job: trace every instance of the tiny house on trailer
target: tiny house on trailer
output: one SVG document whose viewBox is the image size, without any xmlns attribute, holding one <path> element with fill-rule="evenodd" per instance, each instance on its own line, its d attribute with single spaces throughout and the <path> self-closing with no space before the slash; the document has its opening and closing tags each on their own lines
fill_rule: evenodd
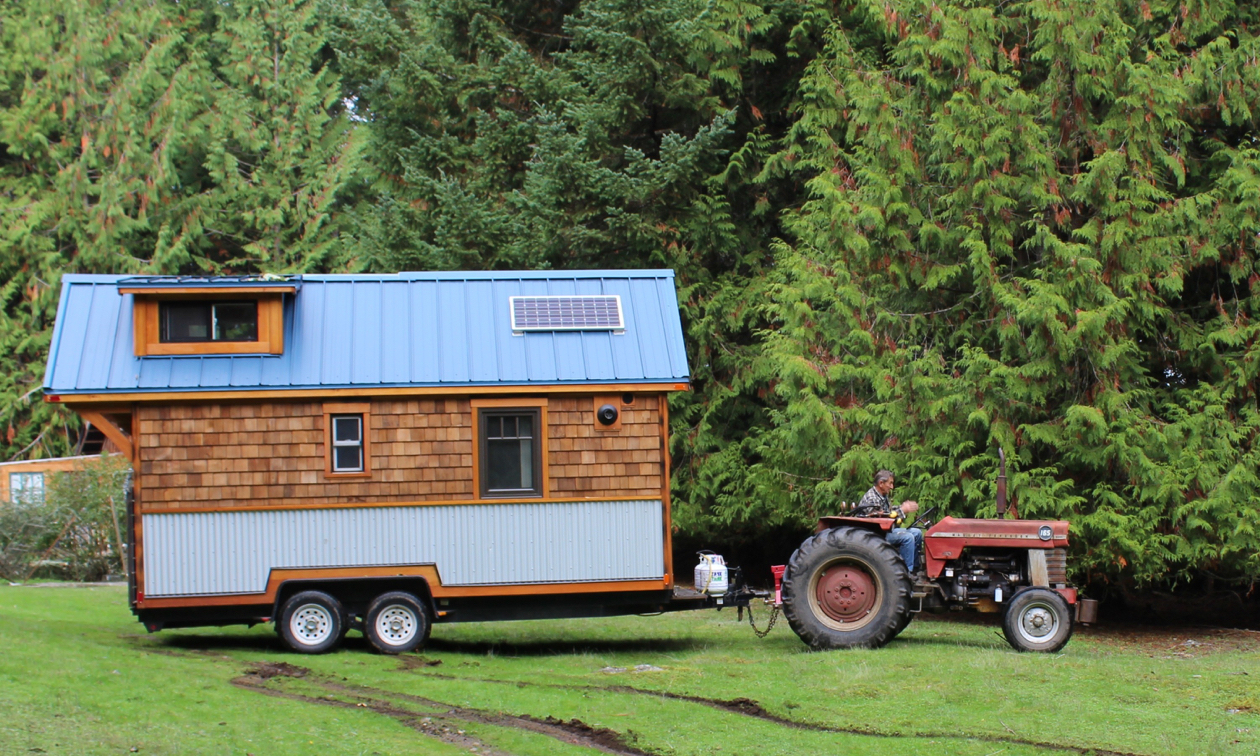
<svg viewBox="0 0 1260 756">
<path fill-rule="evenodd" d="M 667 395 L 688 388 L 688 369 L 672 271 L 574 271 L 189 278 L 65 275 L 44 386 L 46 401 L 64 403 L 102 430 L 132 460 L 135 476 L 128 517 L 132 608 L 148 630 L 270 621 L 294 650 L 329 651 L 354 625 L 382 652 L 403 652 L 421 645 L 433 623 L 639 613 L 711 605 L 715 599 L 675 590 L 671 556 Z"/>
</svg>

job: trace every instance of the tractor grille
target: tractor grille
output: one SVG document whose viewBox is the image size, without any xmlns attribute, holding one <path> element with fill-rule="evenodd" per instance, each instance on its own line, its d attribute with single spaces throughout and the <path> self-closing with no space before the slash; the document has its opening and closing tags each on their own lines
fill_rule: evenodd
<svg viewBox="0 0 1260 756">
<path fill-rule="evenodd" d="M 1048 581 L 1051 586 L 1066 585 L 1067 581 L 1067 550 L 1063 548 L 1057 548 L 1048 551 L 1046 554 L 1046 561 Z"/>
</svg>

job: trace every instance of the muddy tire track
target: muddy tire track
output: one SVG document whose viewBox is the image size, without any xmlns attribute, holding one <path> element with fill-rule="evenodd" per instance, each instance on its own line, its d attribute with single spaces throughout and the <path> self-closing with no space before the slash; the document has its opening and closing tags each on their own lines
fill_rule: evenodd
<svg viewBox="0 0 1260 756">
<path fill-rule="evenodd" d="M 590 692 L 604 692 L 662 698 L 688 702 L 798 730 L 887 739 L 924 739 L 973 740 L 1000 745 L 1024 746 L 1040 750 L 1073 753 L 1083 756 L 1148 756 L 1135 752 L 1049 742 L 1015 736 L 929 731 L 892 732 L 854 726 L 844 727 L 790 719 L 769 712 L 758 702 L 749 698 L 719 699 L 619 685 L 584 685 L 534 682 L 468 677 L 431 671 L 427 668 L 439 666 L 441 661 L 418 657 L 413 661 L 402 655 L 397 669 L 401 672 L 414 672 L 424 677 L 443 680 Z M 566 722 L 550 717 L 539 719 L 526 715 L 518 716 L 459 707 L 408 694 L 363 686 L 348 686 L 323 678 L 311 677 L 318 686 L 346 695 L 359 695 L 366 706 L 386 716 L 416 718 L 419 714 L 389 706 L 391 698 L 446 711 L 445 715 L 427 715 L 433 719 L 472 722 L 526 730 L 608 753 L 630 756 L 654 756 L 625 742 L 623 737 L 611 729 L 592 727 L 576 719 Z M 284 662 L 253 664 L 245 675 L 232 680 L 232 684 L 268 695 L 319 704 L 354 708 L 360 705 L 276 690 L 264 684 L 271 677 L 306 677 L 313 674 L 308 670 Z M 210 653 L 147 648 L 151 652 L 190 658 L 210 658 L 235 661 L 232 657 Z M 411 722 L 400 719 L 407 726 L 429 735 L 435 734 Z M 489 746 L 479 745 L 479 752 L 500 754 L 504 752 L 481 750 Z M 251 684 L 251 678 L 262 681 L 262 685 Z"/>
<path fill-rule="evenodd" d="M 536 687 L 587 692 L 606 692 L 653 697 L 689 702 L 799 730 L 889 739 L 926 739 L 971 740 L 1002 745 L 1026 746 L 1040 750 L 1074 753 L 1080 756 L 1148 756 L 1137 752 L 1112 750 L 1103 748 L 1056 743 L 1025 738 L 980 733 L 972 734 L 930 731 L 892 732 L 854 726 L 844 727 L 791 719 L 768 712 L 758 701 L 743 697 L 726 700 L 663 691 L 644 689 L 626 685 L 592 685 L 554 684 L 467 677 L 425 671 L 422 676 L 446 680 L 507 685 L 519 688 Z"/>
<path fill-rule="evenodd" d="M 415 731 L 467 749 L 475 747 L 479 753 L 491 756 L 511 756 L 506 752 L 496 749 L 461 730 L 458 723 L 488 725 L 526 731 L 552 738 L 568 744 L 581 746 L 617 756 L 654 756 L 650 753 L 627 744 L 621 735 L 611 729 L 593 727 L 577 719 L 565 721 L 550 717 L 540 719 L 458 706 L 428 698 L 365 686 L 340 683 L 303 668 L 284 663 L 254 663 L 244 674 L 230 681 L 237 687 L 275 697 L 340 708 L 365 708 L 396 720 Z M 302 679 L 331 695 L 327 697 L 312 696 L 274 688 L 267 683 L 277 677 Z M 403 703 L 429 711 L 418 711 L 405 707 Z"/>
</svg>

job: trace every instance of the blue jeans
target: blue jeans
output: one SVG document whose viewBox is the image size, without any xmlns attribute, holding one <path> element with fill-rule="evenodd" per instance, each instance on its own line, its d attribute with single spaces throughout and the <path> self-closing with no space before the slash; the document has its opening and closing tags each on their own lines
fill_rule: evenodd
<svg viewBox="0 0 1260 756">
<path fill-rule="evenodd" d="M 899 550 L 901 556 L 910 571 L 914 572 L 916 561 L 916 548 L 921 549 L 923 544 L 923 537 L 922 530 L 918 528 L 893 528 L 887 535 L 887 542 Z"/>
</svg>

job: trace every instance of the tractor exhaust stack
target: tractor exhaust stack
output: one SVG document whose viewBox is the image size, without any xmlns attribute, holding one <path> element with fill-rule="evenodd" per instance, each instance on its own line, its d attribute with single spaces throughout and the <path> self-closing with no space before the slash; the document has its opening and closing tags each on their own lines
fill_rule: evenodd
<svg viewBox="0 0 1260 756">
<path fill-rule="evenodd" d="M 997 478 L 996 501 L 996 511 L 999 519 L 1004 519 L 1006 514 L 1007 508 L 1006 471 L 1006 464 L 1004 450 L 999 446 L 999 455 L 1000 465 L 999 474 Z"/>
</svg>

